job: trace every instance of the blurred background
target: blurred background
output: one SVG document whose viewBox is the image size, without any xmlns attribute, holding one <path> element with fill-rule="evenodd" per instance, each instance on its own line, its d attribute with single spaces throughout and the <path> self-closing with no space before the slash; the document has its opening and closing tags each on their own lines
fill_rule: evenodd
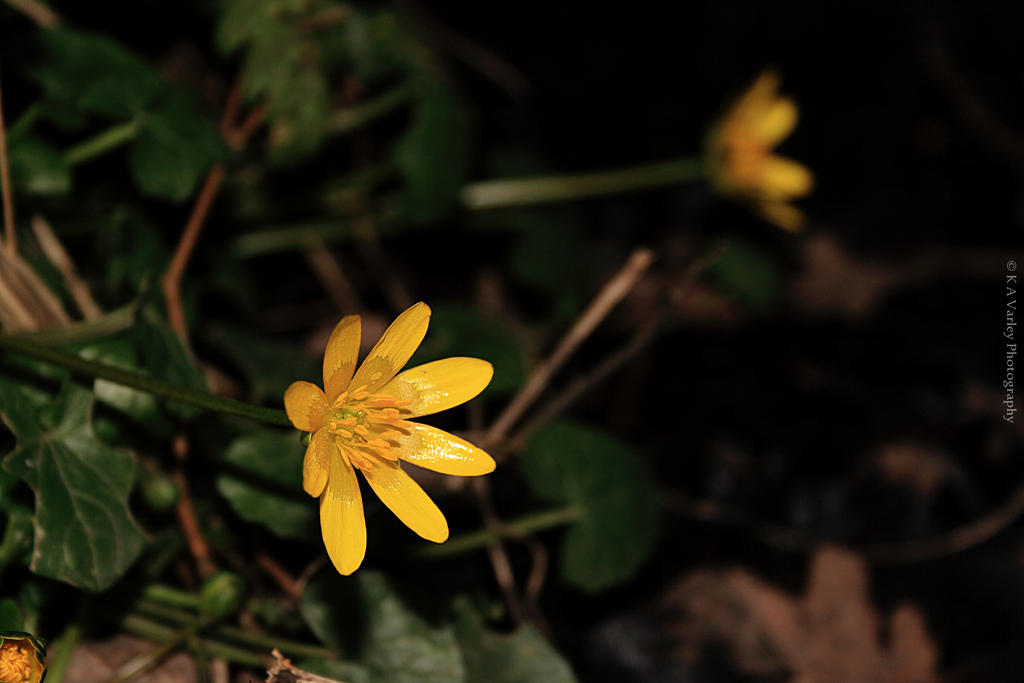
<svg viewBox="0 0 1024 683">
<path fill-rule="evenodd" d="M 435 312 L 415 363 L 460 354 L 491 360 L 496 378 L 479 400 L 427 421 L 480 441 L 537 371 L 554 370 L 518 421 L 490 445 L 500 463 L 485 491 L 457 478 L 415 475 L 447 515 L 453 539 L 433 556 L 364 489 L 370 546 L 364 567 L 347 580 L 326 566 L 314 505 L 297 487 L 302 448 L 293 432 L 177 405 L 0 355 L 0 413 L 8 424 L 0 483 L 0 624 L 42 635 L 67 653 L 54 680 L 104 680 L 140 652 L 171 680 L 260 679 L 267 642 L 301 643 L 315 650 L 284 653 L 303 668 L 343 680 L 848 681 L 1010 681 L 1024 678 L 1023 427 L 1011 412 L 1007 326 L 1015 269 L 1024 254 L 1024 81 L 1018 32 L 1024 10 L 1010 3 L 661 3 L 344 3 L 316 0 L 6 2 L 0 5 L 0 81 L 13 188 L 17 251 L 0 263 L 5 334 L 274 409 L 291 380 L 316 380 L 326 337 L 342 314 L 362 314 L 366 349 L 399 311 L 423 299 Z M 131 459 L 120 513 L 132 540 L 109 569 L 86 578 L 76 561 L 47 561 L 45 483 L 24 473 L 26 433 L 14 406 L 52 401 L 62 381 L 92 393 L 95 439 Z M 799 110 L 799 123 L 778 149 L 814 174 L 802 231 L 784 231 L 706 180 L 709 131 L 768 67 Z M 675 160 L 702 169 L 681 181 L 540 202 L 526 189 L 508 206 L 475 205 L 468 199 L 489 180 L 587 174 Z M 212 564 L 239 579 L 236 608 L 203 637 L 152 650 L 188 624 L 209 573 L 183 525 L 180 498 L 186 488 Z M 547 364 L 580 319 L 597 322 L 562 364 Z M 590 319 L 609 282 L 627 283 L 624 295 Z M 568 505 L 585 513 L 552 522 L 542 514 Z M 161 587 L 187 599 L 170 613 Z M 250 649 L 233 658 L 205 641 Z M 504 537 L 501 545 L 479 542 L 481 528 Z M 180 288 L 168 296 L 167 273 L 178 270 Z M 51 243 L 74 263 L 75 280 Z M 86 531 L 96 521 L 70 510 Z M 181 246 L 191 224 L 195 249 Z"/>
</svg>

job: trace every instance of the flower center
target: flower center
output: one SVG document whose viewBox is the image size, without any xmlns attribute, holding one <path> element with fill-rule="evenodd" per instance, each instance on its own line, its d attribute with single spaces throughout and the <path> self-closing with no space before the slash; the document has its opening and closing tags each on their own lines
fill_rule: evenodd
<svg viewBox="0 0 1024 683">
<path fill-rule="evenodd" d="M 15 683 L 20 683 L 32 680 L 34 657 L 34 653 L 29 649 L 13 641 L 9 640 L 0 645 L 0 681 Z"/>
<path fill-rule="evenodd" d="M 343 392 L 335 400 L 326 421 L 328 432 L 335 436 L 340 451 L 349 464 L 363 470 L 371 470 L 377 458 L 393 461 L 397 460 L 397 456 L 392 450 L 393 442 L 411 427 L 412 423 L 402 419 L 400 409 L 413 401 L 397 399 L 391 395 L 370 393 L 365 385 L 356 389 Z"/>
</svg>

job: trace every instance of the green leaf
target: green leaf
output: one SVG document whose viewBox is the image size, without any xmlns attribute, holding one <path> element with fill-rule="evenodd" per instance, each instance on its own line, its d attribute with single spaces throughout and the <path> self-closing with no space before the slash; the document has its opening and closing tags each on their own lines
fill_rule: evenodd
<svg viewBox="0 0 1024 683">
<path fill-rule="evenodd" d="M 777 298 L 780 288 L 780 275 L 777 267 L 770 255 L 758 248 L 740 241 L 731 241 L 717 260 L 709 269 L 709 273 L 719 288 L 753 309 L 762 309 L 768 306 Z"/>
<path fill-rule="evenodd" d="M 228 475 L 221 475 L 216 482 L 217 489 L 229 503 L 236 514 L 245 521 L 262 525 L 282 538 L 304 539 L 309 537 L 313 522 L 315 506 L 313 500 L 301 501 L 285 497 L 238 478 Z"/>
<path fill-rule="evenodd" d="M 268 111 L 268 118 L 270 122 L 269 146 L 273 161 L 282 162 L 294 161 L 315 151 L 326 133 L 330 107 L 328 86 L 325 75 L 315 68 L 304 68 L 290 75 L 287 87 L 284 92 L 272 91 Z"/>
<path fill-rule="evenodd" d="M 457 616 L 455 630 L 461 649 L 467 673 L 466 681 L 494 683 L 531 683 L 538 680 L 547 683 L 573 683 L 576 679 L 568 663 L 541 634 L 529 625 L 522 626 L 513 634 L 499 634 L 487 629 L 481 616 L 466 600 L 459 600 L 455 607 Z"/>
<path fill-rule="evenodd" d="M 160 91 L 162 86 L 158 73 L 149 65 L 117 42 L 104 36 L 64 27 L 43 32 L 44 56 L 42 64 L 32 73 L 43 89 L 45 96 L 55 104 L 54 109 L 68 108 L 111 118 L 129 118 L 143 110 Z"/>
<path fill-rule="evenodd" d="M 0 599 L 0 632 L 9 631 L 24 631 L 24 626 L 21 610 L 17 602 L 10 598 Z"/>
<path fill-rule="evenodd" d="M 366 681 L 387 681 L 396 683 L 437 681 L 454 682 L 465 680 L 465 671 L 452 626 L 433 628 L 403 603 L 381 574 L 363 569 L 353 580 L 336 574 L 322 575 L 310 583 L 303 597 L 301 612 L 314 633 L 326 643 L 338 648 L 351 637 L 353 629 L 357 629 L 362 642 L 360 663 L 367 671 Z M 362 620 L 353 612 L 361 606 Z M 358 595 L 353 589 L 353 582 L 358 585 Z"/>
<path fill-rule="evenodd" d="M 516 333 L 502 320 L 482 316 L 468 309 L 453 307 L 435 307 L 432 312 L 429 333 L 410 361 L 409 367 L 453 356 L 467 356 L 480 358 L 491 362 L 494 367 L 494 376 L 484 393 L 500 393 L 512 391 L 522 385 L 525 380 L 525 368 L 524 353 Z"/>
<path fill-rule="evenodd" d="M 92 394 L 67 380 L 48 411 L 37 414 L 36 425 L 26 425 L 22 415 L 12 418 L 21 408 L 6 403 L 7 393 L 0 394 L 0 413 L 17 438 L 17 449 L 3 460 L 3 469 L 25 481 L 35 492 L 35 546 L 30 567 L 37 574 L 63 581 L 86 590 L 101 591 L 110 587 L 133 563 L 143 549 L 144 539 L 131 514 L 126 501 L 135 476 L 135 460 L 130 454 L 111 449 L 96 438 L 91 427 Z"/>
<path fill-rule="evenodd" d="M 297 432 L 293 430 L 283 431 L 275 431 L 258 429 L 249 432 L 233 440 L 223 455 L 225 460 L 241 469 L 253 474 L 266 481 L 297 490 L 301 490 L 302 478 L 302 460 L 306 449 L 301 443 Z"/>
<path fill-rule="evenodd" d="M 401 208 L 406 218 L 415 223 L 427 223 L 439 218 L 456 205 L 460 191 L 467 178 L 469 155 L 469 116 L 453 94 L 438 82 L 424 79 L 418 83 L 419 92 L 414 109 L 412 124 L 397 143 L 393 152 L 393 158 L 406 183 Z"/>
<path fill-rule="evenodd" d="M 553 502 L 576 505 L 580 514 L 566 533 L 563 548 L 563 574 L 569 582 L 587 591 L 596 592 L 625 581 L 636 573 L 652 549 L 656 534 L 657 512 L 655 492 L 644 461 L 627 446 L 596 430 L 567 421 L 560 421 L 547 426 L 532 437 L 519 461 L 521 473 L 537 495 Z"/>
<path fill-rule="evenodd" d="M 154 304 L 148 304 L 140 307 L 132 332 L 135 345 L 142 367 L 152 376 L 186 388 L 204 391 L 208 390 L 202 373 L 192 360 L 169 325 L 158 312 Z M 201 413 L 202 409 L 191 405 L 170 401 L 167 407 L 172 413 L 183 419 L 191 419 Z"/>
<path fill-rule="evenodd" d="M 134 181 L 145 194 L 174 202 L 181 202 L 192 195 L 200 179 L 215 162 L 225 158 L 228 151 L 214 123 L 200 113 L 189 99 L 182 95 L 171 95 L 157 108 L 141 119 L 141 128 L 131 148 L 130 165 Z"/>
<path fill-rule="evenodd" d="M 128 415 L 133 419 L 148 426 L 158 434 L 167 435 L 171 426 L 161 413 L 157 399 L 151 394 L 102 379 L 96 379 L 93 385 L 94 395 L 98 401 Z M 83 358 L 130 370 L 138 370 L 137 351 L 132 341 L 126 334 L 93 341 L 79 351 L 79 355 Z"/>
<path fill-rule="evenodd" d="M 234 439 L 225 452 L 225 460 L 267 484 L 263 485 L 230 475 L 223 475 L 217 479 L 217 489 L 242 519 L 264 526 L 282 538 L 310 538 L 316 508 L 314 501 L 302 492 L 302 460 L 305 450 L 294 431 L 256 430 Z M 286 491 L 294 491 L 295 497 L 289 497 Z"/>
<path fill-rule="evenodd" d="M 220 325 L 213 327 L 210 338 L 214 345 L 225 352 L 243 374 L 249 385 L 250 398 L 255 402 L 273 401 L 279 404 L 287 387 L 296 379 L 312 379 L 319 382 L 320 361 L 298 352 L 294 344 L 287 344 L 231 326 Z"/>
<path fill-rule="evenodd" d="M 9 157 L 12 185 L 26 193 L 40 195 L 58 195 L 67 193 L 71 186 L 70 169 L 62 154 L 46 143 L 34 137 L 21 136 L 11 139 Z"/>
<path fill-rule="evenodd" d="M 402 17 L 391 11 L 356 13 L 346 24 L 345 42 L 355 67 L 355 76 L 362 81 L 371 82 L 413 71 L 420 71 L 425 65 L 425 55 L 430 54 L 414 36 Z"/>
</svg>

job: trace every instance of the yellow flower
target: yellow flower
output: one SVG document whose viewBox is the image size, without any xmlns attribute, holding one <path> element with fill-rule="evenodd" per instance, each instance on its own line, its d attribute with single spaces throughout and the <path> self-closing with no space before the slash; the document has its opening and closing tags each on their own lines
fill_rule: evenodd
<svg viewBox="0 0 1024 683">
<path fill-rule="evenodd" d="M 450 433 L 406 419 L 432 414 L 462 404 L 479 394 L 493 378 L 492 364 L 475 358 L 453 357 L 425 364 L 398 373 L 425 337 L 431 311 L 422 301 L 405 311 L 392 323 L 356 371 L 361 332 L 360 316 L 347 316 L 338 323 L 328 340 L 323 365 L 324 390 L 309 382 L 293 382 L 284 395 L 286 412 L 295 428 L 312 433 L 303 464 L 303 488 L 309 495 L 320 498 L 321 529 L 328 554 L 339 572 L 348 576 L 360 566 L 366 549 L 366 532 L 360 489 L 354 470 L 359 470 L 381 501 L 408 527 L 424 538 L 441 544 L 449 537 L 446 519 L 434 503 L 401 467 L 400 460 L 446 474 L 473 476 L 493 472 L 496 463 L 486 452 Z"/>
<path fill-rule="evenodd" d="M 39 683 L 44 677 L 46 668 L 44 661 L 45 647 L 40 640 L 26 633 L 18 632 L 0 633 L 0 683 Z"/>
<path fill-rule="evenodd" d="M 810 193 L 813 185 L 813 175 L 807 167 L 795 161 L 772 154 L 773 148 L 791 133 L 797 123 L 798 109 L 792 99 L 778 95 L 779 75 L 767 69 L 731 107 L 709 135 L 707 149 L 708 168 L 712 184 L 722 193 L 751 203 L 756 211 L 783 229 L 795 232 L 803 227 L 804 214 L 788 201 Z"/>
</svg>

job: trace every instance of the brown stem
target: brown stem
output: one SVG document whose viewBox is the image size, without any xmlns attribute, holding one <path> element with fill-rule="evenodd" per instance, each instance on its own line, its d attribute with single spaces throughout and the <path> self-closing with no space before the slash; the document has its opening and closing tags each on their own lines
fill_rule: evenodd
<svg viewBox="0 0 1024 683">
<path fill-rule="evenodd" d="M 40 27 L 46 29 L 51 29 L 56 27 L 60 22 L 60 16 L 45 4 L 36 0 L 6 0 L 7 4 L 23 14 Z"/>
<path fill-rule="evenodd" d="M 536 367 L 523 387 L 507 406 L 485 435 L 482 443 L 485 448 L 495 445 L 504 439 L 511 428 L 542 393 L 556 372 L 635 285 L 653 262 L 654 254 L 650 249 L 641 248 L 634 251 L 624 265 L 606 284 L 558 344 L 550 357 Z"/>
<path fill-rule="evenodd" d="M 302 589 L 298 582 L 284 567 L 268 554 L 264 552 L 260 552 L 256 557 L 256 564 L 267 573 L 292 600 L 297 603 L 301 601 L 302 595 Z"/>
<path fill-rule="evenodd" d="M 174 479 L 179 491 L 179 496 L 176 508 L 176 513 L 189 549 L 195 560 L 197 568 L 201 578 L 205 579 L 214 573 L 216 568 L 211 558 L 210 549 L 196 517 L 184 471 L 184 462 L 188 454 L 188 441 L 184 434 L 179 433 L 174 439 L 173 444 L 174 453 L 177 461 L 177 466 L 174 472 Z"/>
<path fill-rule="evenodd" d="M 13 200 L 11 183 L 6 131 L 3 114 L 2 101 L 2 88 L 0 88 L 0 186 L 2 186 L 3 216 L 6 239 L 6 247 L 12 255 L 17 251 L 17 238 L 15 230 Z"/>
</svg>

